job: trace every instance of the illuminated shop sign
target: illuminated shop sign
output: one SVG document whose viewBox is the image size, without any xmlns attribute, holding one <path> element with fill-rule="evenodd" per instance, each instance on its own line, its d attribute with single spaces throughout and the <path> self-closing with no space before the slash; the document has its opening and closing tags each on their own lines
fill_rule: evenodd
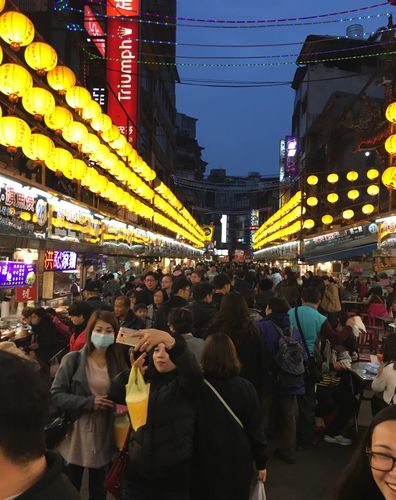
<svg viewBox="0 0 396 500">
<path fill-rule="evenodd" d="M 73 271 L 77 269 L 77 253 L 72 251 L 50 250 L 46 250 L 44 260 L 44 271 Z"/>
<path fill-rule="evenodd" d="M 70 203 L 62 201 L 58 201 L 52 205 L 51 238 L 64 239 L 70 241 L 93 243 L 100 243 L 101 237 L 101 218 L 95 214 L 86 209 Z"/>
<path fill-rule="evenodd" d="M 108 18 L 107 25 L 107 81 L 109 86 L 108 99 L 108 112 L 114 124 L 118 126 L 131 144 L 136 148 L 137 142 L 136 128 L 138 107 L 139 60 L 139 24 L 138 19 L 140 15 L 140 0 L 108 0 L 106 10 Z"/>
<path fill-rule="evenodd" d="M 0 224 L 2 232 L 11 233 L 23 233 L 28 236 L 45 237 L 48 224 L 48 203 L 46 198 L 40 195 L 32 188 L 10 181 L 4 180 L 0 185 Z"/>
<path fill-rule="evenodd" d="M 294 177 L 298 172 L 298 141 L 297 137 L 291 136 L 286 136 L 285 145 L 285 177 Z"/>
<path fill-rule="evenodd" d="M 95 13 L 89 6 L 85 5 L 84 8 L 84 27 L 90 37 L 92 37 L 92 40 L 102 57 L 105 57 L 105 53 L 106 47 L 104 30 L 99 22 Z"/>
<path fill-rule="evenodd" d="M 27 264 L 22 262 L 4 261 L 0 261 L 0 288 L 7 288 L 22 287 L 27 286 L 31 287 L 35 284 L 36 280 L 36 264 Z"/>
</svg>

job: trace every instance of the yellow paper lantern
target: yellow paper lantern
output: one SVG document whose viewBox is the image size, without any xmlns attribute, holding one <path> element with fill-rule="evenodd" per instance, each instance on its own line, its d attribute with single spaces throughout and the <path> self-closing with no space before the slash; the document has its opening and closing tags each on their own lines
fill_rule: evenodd
<svg viewBox="0 0 396 500">
<path fill-rule="evenodd" d="M 51 156 L 47 157 L 45 161 L 46 166 L 52 171 L 58 174 L 62 174 L 65 170 L 67 173 L 70 169 L 70 166 L 73 159 L 72 154 L 67 150 L 63 148 L 55 148 Z"/>
<path fill-rule="evenodd" d="M 360 192 L 356 189 L 355 189 L 348 191 L 347 196 L 347 197 L 352 200 L 356 200 L 360 196 Z"/>
<path fill-rule="evenodd" d="M 327 176 L 327 181 L 332 184 L 337 183 L 339 179 L 339 178 L 338 174 L 334 173 L 332 173 Z"/>
<path fill-rule="evenodd" d="M 336 203 L 339 199 L 339 195 L 336 193 L 332 192 L 327 195 L 327 200 L 328 202 L 333 204 Z"/>
<path fill-rule="evenodd" d="M 102 144 L 100 144 L 98 148 L 92 153 L 92 156 L 93 160 L 100 164 L 104 164 L 104 163 L 110 154 L 110 151 L 108 147 Z"/>
<path fill-rule="evenodd" d="M 96 131 L 102 133 L 108 131 L 112 126 L 112 122 L 111 117 L 103 113 L 93 119 L 91 123 L 92 128 Z"/>
<path fill-rule="evenodd" d="M 98 117 L 102 113 L 102 109 L 99 103 L 94 100 L 91 100 L 86 107 L 83 107 L 81 117 L 82 115 L 83 120 L 88 121 L 90 121 Z"/>
<path fill-rule="evenodd" d="M 25 110 L 29 113 L 33 115 L 36 120 L 42 120 L 43 116 L 50 114 L 54 111 L 55 107 L 55 100 L 52 94 L 47 90 L 40 87 L 31 87 L 23 96 L 22 100 L 22 104 Z"/>
<path fill-rule="evenodd" d="M 396 102 L 390 103 L 387 107 L 385 115 L 387 120 L 392 123 L 396 121 Z"/>
<path fill-rule="evenodd" d="M 47 81 L 50 87 L 62 95 L 66 93 L 70 88 L 74 87 L 76 82 L 76 78 L 74 72 L 69 68 L 65 66 L 56 66 L 55 68 L 47 73 Z"/>
<path fill-rule="evenodd" d="M 86 154 L 89 155 L 93 153 L 100 145 L 100 140 L 96 135 L 89 133 L 88 134 L 85 140 L 81 145 L 81 151 Z"/>
<path fill-rule="evenodd" d="M 113 173 L 115 170 L 119 160 L 117 156 L 113 153 L 109 153 L 104 160 L 102 164 L 103 168 L 104 168 L 114 175 Z"/>
<path fill-rule="evenodd" d="M 349 220 L 353 218 L 354 216 L 354 211 L 352 209 L 348 209 L 344 211 L 343 210 L 342 216 L 344 219 Z"/>
<path fill-rule="evenodd" d="M 310 175 L 309 177 L 308 175 L 307 181 L 308 185 L 314 186 L 315 185 L 318 183 L 318 177 L 315 175 Z"/>
<path fill-rule="evenodd" d="M 97 182 L 99 175 L 97 171 L 93 168 L 92 167 L 88 167 L 85 176 L 81 179 L 81 183 L 84 187 L 88 187 L 91 186 Z"/>
<path fill-rule="evenodd" d="M 121 150 L 125 148 L 127 144 L 127 140 L 125 136 L 121 134 L 118 139 L 117 139 L 109 144 L 113 149 L 117 150 Z"/>
<path fill-rule="evenodd" d="M 395 154 L 396 152 L 396 134 L 393 134 L 386 139 L 385 143 L 385 147 L 386 151 L 390 154 Z"/>
<path fill-rule="evenodd" d="M 27 64 L 33 69 L 40 75 L 44 75 L 47 71 L 48 72 L 52 70 L 56 67 L 58 61 L 58 57 L 56 52 L 54 48 L 47 43 L 39 42 L 33 42 L 26 47 L 24 56 Z"/>
<path fill-rule="evenodd" d="M 22 147 L 23 144 L 27 143 L 31 135 L 31 131 L 29 126 L 25 121 L 19 118 L 12 116 L 9 116 L 0 118 L 0 144 L 6 147 L 8 151 L 12 153 L 15 152 L 18 147 Z"/>
<path fill-rule="evenodd" d="M 132 145 L 131 144 L 127 142 L 125 146 L 121 149 L 117 150 L 117 152 L 121 157 L 126 158 L 132 153 L 133 149 Z"/>
<path fill-rule="evenodd" d="M 376 169 L 369 169 L 366 174 L 368 179 L 370 180 L 374 180 L 374 179 L 378 178 L 379 174 L 379 171 Z"/>
<path fill-rule="evenodd" d="M 83 124 L 79 122 L 73 121 L 69 126 L 64 129 L 62 135 L 64 139 L 68 142 L 73 145 L 77 145 L 78 146 L 84 143 L 88 136 L 88 131 L 87 127 Z"/>
<path fill-rule="evenodd" d="M 22 13 L 15 11 L 9 11 L 4 13 L 0 17 L 0 36 L 6 43 L 10 45 L 13 50 L 18 50 L 23 46 L 29 45 L 33 41 L 35 34 L 34 26 L 30 19 Z"/>
<path fill-rule="evenodd" d="M 315 223 L 313 219 L 308 219 L 304 221 L 303 226 L 304 229 L 311 230 L 315 225 Z"/>
<path fill-rule="evenodd" d="M 306 201 L 308 206 L 313 207 L 317 205 L 318 203 L 318 199 L 319 198 L 311 196 L 313 197 L 308 197 Z"/>
<path fill-rule="evenodd" d="M 356 181 L 359 177 L 359 173 L 356 171 L 349 171 L 346 176 L 348 181 L 352 182 Z"/>
<path fill-rule="evenodd" d="M 382 175 L 382 179 L 381 177 L 382 182 L 387 189 L 392 190 L 396 189 L 396 167 L 390 167 L 386 169 Z"/>
<path fill-rule="evenodd" d="M 114 141 L 117 139 L 118 139 L 121 134 L 120 130 L 119 129 L 116 125 L 112 125 L 112 127 L 108 130 L 106 132 L 102 132 L 102 139 L 109 143 Z"/>
<path fill-rule="evenodd" d="M 4 64 L 0 66 L 0 91 L 9 97 L 9 99 L 13 102 L 17 101 L 21 97 L 32 87 L 33 83 L 32 77 L 26 69 L 19 65 L 10 63 L 11 64 Z"/>
<path fill-rule="evenodd" d="M 365 215 L 369 215 L 374 212 L 375 208 L 372 204 L 366 204 L 362 207 L 362 211 Z"/>
<path fill-rule="evenodd" d="M 53 111 L 53 112 L 49 114 L 44 116 L 44 121 L 48 128 L 55 131 L 59 136 L 63 130 L 71 124 L 73 120 L 73 116 L 71 112 L 67 109 L 63 107 L 56 106 Z"/>
<path fill-rule="evenodd" d="M 87 169 L 88 168 L 85 162 L 79 159 L 73 159 L 70 164 L 68 172 L 64 172 L 64 175 L 70 179 L 80 181 L 86 175 Z"/>
<path fill-rule="evenodd" d="M 86 88 L 79 86 L 74 86 L 70 88 L 66 91 L 65 99 L 68 105 L 72 108 L 78 110 L 82 110 L 91 101 L 91 97 L 90 93 Z"/>
<path fill-rule="evenodd" d="M 36 162 L 44 162 L 46 158 L 52 154 L 55 147 L 53 141 L 48 137 L 42 134 L 31 134 L 29 140 L 25 142 L 22 146 L 22 150 L 25 155 L 30 159 Z"/>
<path fill-rule="evenodd" d="M 106 192 L 107 184 L 108 184 L 108 180 L 105 176 L 101 175 L 98 175 L 98 177 L 95 183 L 90 186 L 88 186 L 88 189 L 98 195 L 101 195 Z"/>
<path fill-rule="evenodd" d="M 333 221 L 333 216 L 329 215 L 331 214 L 327 214 L 322 217 L 322 223 L 326 225 L 330 225 Z"/>
<path fill-rule="evenodd" d="M 379 194 L 380 189 L 378 185 L 369 185 L 367 189 L 367 194 L 371 196 L 375 196 Z"/>
<path fill-rule="evenodd" d="M 0 0 L 0 12 L 2 12 L 3 11 L 5 6 L 6 0 Z"/>
<path fill-rule="evenodd" d="M 1 46 L 0 47 L 0 66 L 3 60 L 3 50 Z"/>
</svg>

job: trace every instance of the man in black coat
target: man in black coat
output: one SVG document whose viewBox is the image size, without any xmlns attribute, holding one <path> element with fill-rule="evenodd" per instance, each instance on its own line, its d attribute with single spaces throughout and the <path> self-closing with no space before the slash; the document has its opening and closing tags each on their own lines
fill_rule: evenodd
<svg viewBox="0 0 396 500">
<path fill-rule="evenodd" d="M 222 273 L 215 276 L 212 281 L 212 284 L 214 288 L 213 303 L 218 310 L 219 310 L 223 298 L 226 294 L 230 293 L 231 287 L 231 281 L 228 275 L 224 273 Z"/>
<path fill-rule="evenodd" d="M 119 326 L 136 330 L 145 328 L 145 324 L 144 321 L 137 317 L 134 313 L 130 308 L 130 301 L 129 297 L 124 296 L 120 296 L 116 298 L 114 305 L 114 312 L 119 322 Z"/>
<path fill-rule="evenodd" d="M 192 332 L 194 336 L 205 339 L 208 333 L 208 326 L 217 313 L 217 309 L 213 304 L 213 286 L 207 282 L 205 282 L 193 286 L 193 303 L 188 307 L 191 309 L 193 317 L 193 325 Z"/>
<path fill-rule="evenodd" d="M 102 288 L 102 283 L 98 280 L 89 280 L 86 284 L 83 290 L 83 295 L 84 299 L 90 307 L 92 312 L 99 310 L 105 310 L 112 311 L 112 307 L 106 304 L 101 300 L 100 295 Z"/>
<path fill-rule="evenodd" d="M 7 410 L 0 413 L 0 499 L 11 498 L 17 500 L 81 500 L 81 497 L 62 472 L 62 460 L 56 453 L 45 451 L 44 427 L 47 423 L 49 410 L 49 392 L 46 384 L 31 361 L 20 358 L 16 355 L 0 351 L 0 399 L 2 407 Z"/>
<path fill-rule="evenodd" d="M 179 278 L 175 279 L 172 287 L 172 291 L 171 298 L 160 306 L 155 324 L 154 325 L 155 328 L 160 330 L 169 332 L 168 321 L 168 317 L 170 312 L 173 308 L 180 307 L 186 307 L 188 304 L 188 299 L 190 295 L 190 283 L 188 279 L 183 276 Z"/>
<path fill-rule="evenodd" d="M 158 288 L 158 278 L 155 273 L 151 272 L 147 272 L 144 277 L 144 286 L 136 288 L 136 303 L 143 303 L 147 306 L 151 305 L 154 301 L 153 297 L 155 292 Z"/>
</svg>

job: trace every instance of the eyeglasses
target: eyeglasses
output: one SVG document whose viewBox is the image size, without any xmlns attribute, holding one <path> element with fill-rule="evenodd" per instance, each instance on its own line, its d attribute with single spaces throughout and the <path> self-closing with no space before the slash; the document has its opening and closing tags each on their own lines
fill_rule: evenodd
<svg viewBox="0 0 396 500">
<path fill-rule="evenodd" d="M 396 457 L 392 457 L 392 456 L 381 453 L 375 452 L 368 450 L 366 452 L 371 468 L 379 471 L 386 472 L 390 472 L 394 467 L 396 463 Z"/>
</svg>

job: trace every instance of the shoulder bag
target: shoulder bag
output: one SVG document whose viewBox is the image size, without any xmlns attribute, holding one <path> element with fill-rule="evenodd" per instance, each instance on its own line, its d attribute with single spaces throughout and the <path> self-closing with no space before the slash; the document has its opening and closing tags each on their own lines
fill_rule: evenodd
<svg viewBox="0 0 396 500">
<path fill-rule="evenodd" d="M 204 383 L 209 387 L 219 400 L 227 410 L 228 412 L 234 419 L 243 430 L 245 428 L 244 427 L 241 421 L 235 413 L 230 407 L 220 394 L 214 387 L 207 379 L 204 379 Z"/>
<path fill-rule="evenodd" d="M 315 355 L 309 352 L 305 337 L 302 329 L 298 314 L 298 306 L 294 310 L 297 326 L 306 351 L 308 356 L 308 363 L 307 372 L 311 379 L 316 383 L 321 381 L 322 375 L 321 362 L 318 363 Z"/>
</svg>

